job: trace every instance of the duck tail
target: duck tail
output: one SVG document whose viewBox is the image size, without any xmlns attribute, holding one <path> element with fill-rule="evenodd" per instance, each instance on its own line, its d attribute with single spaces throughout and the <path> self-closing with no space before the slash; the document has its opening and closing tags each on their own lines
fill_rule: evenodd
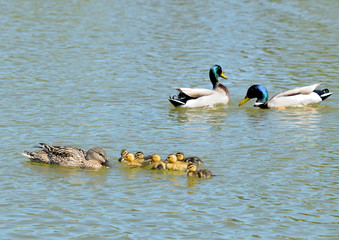
<svg viewBox="0 0 339 240">
<path fill-rule="evenodd" d="M 31 152 L 25 151 L 26 150 L 22 151 L 23 156 L 24 156 L 30 159 L 34 158 L 34 157 Z"/>
<path fill-rule="evenodd" d="M 333 94 L 330 92 L 329 93 L 329 89 L 324 89 L 322 90 L 314 90 L 314 92 L 315 92 L 321 97 L 322 101 L 326 99 Z"/>
<path fill-rule="evenodd" d="M 168 100 L 172 103 L 174 107 L 178 107 L 186 104 L 184 103 L 186 102 L 181 101 L 177 98 L 174 97 L 176 96 L 169 96 L 169 99 Z"/>
</svg>

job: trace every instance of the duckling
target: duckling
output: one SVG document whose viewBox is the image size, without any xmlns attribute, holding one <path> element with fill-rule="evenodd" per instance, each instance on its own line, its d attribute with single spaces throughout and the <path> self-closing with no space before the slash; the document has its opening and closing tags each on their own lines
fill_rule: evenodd
<svg viewBox="0 0 339 240">
<path fill-rule="evenodd" d="M 166 169 L 166 165 L 165 162 L 162 161 L 160 155 L 156 154 L 152 155 L 152 163 L 153 161 L 151 168 L 152 169 Z"/>
<path fill-rule="evenodd" d="M 142 164 L 143 167 L 150 166 L 151 166 L 152 162 L 152 156 L 150 156 L 152 155 L 144 156 L 143 152 L 139 151 L 135 154 L 136 161 L 137 160 L 139 160 Z"/>
<path fill-rule="evenodd" d="M 135 155 L 132 153 L 128 153 L 125 157 L 125 158 L 128 162 L 128 166 L 135 167 L 141 167 L 142 165 L 143 159 L 135 159 Z"/>
<path fill-rule="evenodd" d="M 188 164 L 193 163 L 191 164 L 202 165 L 203 163 L 203 161 L 199 158 L 194 156 L 190 157 L 186 157 L 186 159 L 184 155 L 182 152 L 178 152 L 177 154 L 176 152 L 176 156 L 178 160 L 178 161 L 182 161 Z"/>
<path fill-rule="evenodd" d="M 31 161 L 40 163 L 60 165 L 61 166 L 66 166 L 84 168 L 94 169 L 98 169 L 104 166 L 109 168 L 114 167 L 108 160 L 105 150 L 100 147 L 95 147 L 88 150 L 87 152 L 79 148 L 62 146 L 48 145 L 44 143 L 40 143 L 42 149 L 34 152 L 23 151 L 22 154 L 26 157 L 28 157 Z"/>
<path fill-rule="evenodd" d="M 188 172 L 187 175 L 187 176 L 192 177 L 202 178 L 206 178 L 214 176 L 210 170 L 206 169 L 201 169 L 197 170 L 197 166 L 194 164 L 189 164 L 186 171 Z"/>
<path fill-rule="evenodd" d="M 179 94 L 176 96 L 169 97 L 169 101 L 173 104 L 174 107 L 182 107 L 186 108 L 203 107 L 212 107 L 217 104 L 227 104 L 229 101 L 230 95 L 227 87 L 221 84 L 218 79 L 220 77 L 227 79 L 223 72 L 221 67 L 219 65 L 215 65 L 210 69 L 209 74 L 210 80 L 213 86 L 213 89 L 191 88 L 186 88 L 174 87 L 174 89 L 178 90 Z"/>
<path fill-rule="evenodd" d="M 122 149 L 121 152 L 121 156 L 118 161 L 121 162 L 128 162 L 125 158 L 125 157 L 128 153 L 129 152 L 125 149 Z"/>
<path fill-rule="evenodd" d="M 265 109 L 274 108 L 282 109 L 285 107 L 305 107 L 309 105 L 314 105 L 320 103 L 327 98 L 332 95 L 328 89 L 316 90 L 316 88 L 322 83 L 315 84 L 303 87 L 299 87 L 282 92 L 268 99 L 268 93 L 267 89 L 263 86 L 259 85 L 253 85 L 249 88 L 245 97 L 238 105 L 241 106 L 252 98 L 256 98 L 257 100 L 254 106 Z"/>
<path fill-rule="evenodd" d="M 177 156 L 175 154 L 171 154 L 169 155 L 168 155 L 167 159 L 168 163 L 166 164 L 166 168 L 172 170 L 181 171 L 185 171 L 187 168 L 187 163 L 183 162 L 177 160 Z"/>
</svg>

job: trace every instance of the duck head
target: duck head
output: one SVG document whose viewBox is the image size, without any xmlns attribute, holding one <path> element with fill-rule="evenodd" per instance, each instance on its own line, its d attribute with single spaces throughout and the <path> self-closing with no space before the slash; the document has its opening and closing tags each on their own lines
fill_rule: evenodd
<svg viewBox="0 0 339 240">
<path fill-rule="evenodd" d="M 110 168 L 115 167 L 109 162 L 106 151 L 103 148 L 99 147 L 95 147 L 90 149 L 89 149 L 86 154 L 86 160 L 95 160 L 101 163 L 102 166 L 105 166 Z"/>
<path fill-rule="evenodd" d="M 181 152 L 177 152 L 179 153 L 176 153 L 177 160 L 179 161 L 183 161 L 184 159 L 184 154 Z"/>
<path fill-rule="evenodd" d="M 160 162 L 161 160 L 161 159 L 160 155 L 156 154 L 152 155 L 152 162 Z"/>
<path fill-rule="evenodd" d="M 197 168 L 196 165 L 192 164 L 189 164 L 187 167 L 186 173 L 187 172 L 195 172 Z"/>
<path fill-rule="evenodd" d="M 169 163 L 173 163 L 177 162 L 177 158 L 175 154 L 170 154 L 169 156 L 168 154 L 167 160 Z"/>
<path fill-rule="evenodd" d="M 246 95 L 244 99 L 239 103 L 239 106 L 243 105 L 245 103 L 251 99 L 253 98 L 257 98 L 257 100 L 255 106 L 258 106 L 266 102 L 268 98 L 268 94 L 267 90 L 264 86 L 258 85 L 252 85 L 248 90 Z"/>
<path fill-rule="evenodd" d="M 218 83 L 219 83 L 218 78 L 221 77 L 225 79 L 227 79 L 227 75 L 226 77 L 223 72 L 221 67 L 218 65 L 214 65 L 210 70 L 209 74 L 210 80 L 213 86 L 214 89 Z"/>
<path fill-rule="evenodd" d="M 139 159 L 143 159 L 144 157 L 144 156 L 143 152 L 139 151 L 135 153 L 135 157 Z"/>
</svg>

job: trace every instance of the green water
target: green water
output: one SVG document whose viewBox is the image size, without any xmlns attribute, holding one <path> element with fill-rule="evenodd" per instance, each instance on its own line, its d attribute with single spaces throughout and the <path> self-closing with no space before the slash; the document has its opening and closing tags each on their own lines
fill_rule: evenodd
<svg viewBox="0 0 339 240">
<path fill-rule="evenodd" d="M 1 119 L 0 174 L 2 196 L 0 200 L 0 239 L 339 239 L 338 135 L 339 17 L 339 2 L 334 0 L 289 1 L 159 1 L 26 1 L 1 1 L 0 68 Z M 21 154 L 21 150 L 31 150 L 39 142 L 60 145 L 69 145 L 87 149 L 96 146 L 105 148 L 116 168 L 97 171 L 74 169 L 30 163 Z M 261 84 L 267 87 L 270 96 L 289 88 L 308 85 L 323 81 L 323 88 L 329 88 L 333 95 L 312 111 L 305 109 L 263 110 L 252 108 L 253 100 L 240 108 L 238 104 L 251 84 Z M 122 147 L 134 152 L 141 150 L 147 154 L 158 153 L 163 157 L 179 151 L 202 158 L 206 167 L 218 176 L 211 179 L 189 179 L 183 174 L 125 168 L 117 162 Z M 174 109 L 166 98 L 176 92 L 169 87 L 211 87 L 208 77 L 209 68 L 215 64 L 220 64 L 229 79 L 221 81 L 230 90 L 231 100 L 227 108 L 205 109 Z"/>
</svg>

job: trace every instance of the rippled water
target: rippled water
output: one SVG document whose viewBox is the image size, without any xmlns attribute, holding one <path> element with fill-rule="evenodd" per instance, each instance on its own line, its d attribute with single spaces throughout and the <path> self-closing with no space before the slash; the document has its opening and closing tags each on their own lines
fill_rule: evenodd
<svg viewBox="0 0 339 240">
<path fill-rule="evenodd" d="M 338 18 L 339 2 L 334 0 L 268 1 L 103 1 L 84 0 L 74 1 L 26 1 L 15 0 L 0 2 L 0 11 L 2 18 L 0 41 L 1 146 L 0 151 L 1 206 L 0 239 L 266 239 L 339 239 L 338 178 L 338 123 L 339 23 Z M 31 150 L 39 142 L 80 147 L 86 150 L 94 146 L 104 147 L 117 167 L 98 171 L 65 168 L 31 163 L 21 155 L 21 150 Z M 263 110 L 252 108 L 253 102 L 237 107 L 249 86 L 258 82 L 267 87 L 271 96 L 285 89 L 312 84 L 321 82 L 335 94 L 312 111 L 305 109 Z M 122 147 L 134 152 L 142 149 L 146 154 L 160 153 L 162 157 L 177 151 L 201 157 L 208 169 L 218 175 L 211 179 L 188 179 L 184 174 L 140 169 L 128 169 L 117 162 Z M 220 64 L 229 79 L 222 82 L 230 89 L 231 101 L 227 108 L 203 109 L 174 109 L 167 100 L 168 94 L 174 94 L 172 86 L 211 88 L 207 71 L 214 64 Z"/>
</svg>

